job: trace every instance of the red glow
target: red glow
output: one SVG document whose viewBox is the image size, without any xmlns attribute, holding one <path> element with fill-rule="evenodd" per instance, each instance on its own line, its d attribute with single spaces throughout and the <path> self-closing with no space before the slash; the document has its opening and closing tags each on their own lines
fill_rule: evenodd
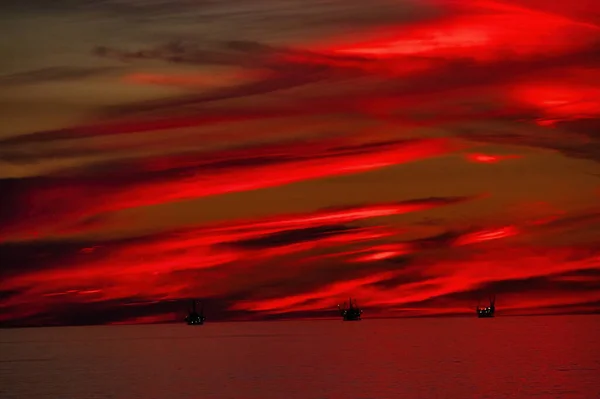
<svg viewBox="0 0 600 399">
<path fill-rule="evenodd" d="M 376 240 L 391 235 L 383 227 L 374 227 L 340 231 L 335 234 L 315 237 L 308 241 L 255 248 L 235 245 L 238 243 L 293 229 L 304 229 L 312 227 L 334 225 L 370 218 L 378 218 L 464 202 L 470 198 L 449 198 L 416 200 L 397 204 L 385 204 L 368 207 L 316 212 L 311 214 L 290 215 L 253 221 L 245 221 L 183 231 L 137 242 L 98 246 L 94 251 L 79 251 L 78 255 L 72 254 L 69 260 L 50 270 L 21 274 L 5 281 L 7 287 L 36 286 L 35 292 L 47 296 L 65 296 L 66 301 L 74 295 L 89 295 L 94 294 L 100 298 L 111 298 L 123 296 L 127 291 L 120 288 L 128 281 L 162 278 L 167 278 L 177 271 L 206 269 L 251 259 L 256 262 L 318 249 L 332 248 L 337 246 Z M 168 286 L 161 287 L 152 285 L 153 289 L 169 297 L 175 295 Z M 12 298 L 7 303 L 21 303 L 25 298 Z M 403 246 L 394 245 L 393 250 L 398 252 Z M 389 247 L 375 247 L 373 250 L 381 250 Z M 149 250 L 154 255 L 148 256 Z"/>
<path fill-rule="evenodd" d="M 496 163 L 502 160 L 513 159 L 520 157 L 516 155 L 492 155 L 477 153 L 474 154 L 468 154 L 466 158 L 472 162 L 481 163 Z"/>
<path fill-rule="evenodd" d="M 381 281 L 391 277 L 392 273 L 382 273 L 363 278 L 333 283 L 320 290 L 306 294 L 288 296 L 284 298 L 251 302 L 247 301 L 236 304 L 233 309 L 243 309 L 257 311 L 271 311 L 284 309 L 293 306 L 297 309 L 302 309 L 302 307 L 296 306 L 310 300 L 326 298 L 333 296 L 345 296 L 360 287 L 369 284 Z"/>
<path fill-rule="evenodd" d="M 219 170 L 203 172 L 200 165 L 197 171 L 192 170 L 182 176 L 176 175 L 169 179 L 159 179 L 129 183 L 125 186 L 105 184 L 99 186 L 92 183 L 78 182 L 41 188 L 26 194 L 22 201 L 31 219 L 21 219 L 16 221 L 16 225 L 7 227 L 2 238 L 8 239 L 7 233 L 18 237 L 28 233 L 34 223 L 41 235 L 44 227 L 50 233 L 59 223 L 66 226 L 65 219 L 75 221 L 80 218 L 92 216 L 99 213 L 230 193 L 253 190 L 326 177 L 348 175 L 419 160 L 447 153 L 452 149 L 451 142 L 443 139 L 432 139 L 393 144 L 374 150 L 355 153 L 339 151 L 331 149 L 320 150 L 317 145 L 311 159 L 285 163 L 275 167 L 261 165 L 257 166 L 223 171 Z M 67 197 L 74 201 L 67 204 L 58 199 Z M 375 210 L 372 212 L 388 212 L 385 210 Z M 290 155 L 294 154 L 292 146 Z"/>
<path fill-rule="evenodd" d="M 176 272 L 223 266 L 242 261 L 250 268 L 257 267 L 261 262 L 275 257 L 363 241 L 375 241 L 387 236 L 369 228 L 282 247 L 252 250 L 223 245 L 295 227 L 315 226 L 319 223 L 346 222 L 367 217 L 380 217 L 390 212 L 372 212 L 373 209 L 394 209 L 398 212 L 422 210 L 428 201 L 424 201 L 421 206 L 395 207 L 380 206 L 366 209 L 321 212 L 311 215 L 292 215 L 275 219 L 218 226 L 167 235 L 142 242 L 127 243 L 114 247 L 99 247 L 93 252 L 86 251 L 66 264 L 67 268 L 57 268 L 24 274 L 4 280 L 3 285 L 8 289 L 30 288 L 19 295 L 6 300 L 4 305 L 10 307 L 35 306 L 38 311 L 45 312 L 57 302 L 93 302 L 105 299 L 128 298 L 132 286 L 149 298 L 173 299 L 200 289 L 209 296 L 222 294 L 227 285 L 237 281 L 235 275 L 217 273 L 210 282 L 192 282 Z M 443 259 L 383 273 L 375 273 L 365 277 L 329 283 L 320 288 L 293 295 L 281 295 L 268 299 L 250 299 L 233 304 L 232 309 L 271 313 L 331 308 L 335 296 L 359 295 L 364 306 L 385 306 L 405 304 L 475 287 L 487 281 L 543 276 L 596 268 L 600 259 L 600 254 L 584 249 L 558 249 L 504 248 L 470 256 L 461 261 Z M 336 248 L 337 260 L 346 257 L 348 262 L 373 263 L 410 253 L 413 256 L 426 253 L 428 249 L 412 243 L 372 245 L 346 253 Z M 503 228 L 487 229 L 462 235 L 453 245 L 471 245 L 513 236 L 519 232 L 516 227 L 508 226 Z M 307 252 L 307 263 L 297 262 L 279 267 L 277 273 L 292 276 L 303 273 L 319 264 L 319 259 Z M 414 274 L 417 269 L 425 278 L 422 282 L 408 283 L 389 289 L 374 286 L 375 283 Z M 451 246 L 440 244 L 434 250 L 448 250 Z M 514 258 L 528 264 L 527 268 L 519 267 Z M 47 298 L 50 302 L 39 301 L 40 296 Z M 336 257 L 321 261 L 331 263 Z M 422 314 L 436 311 L 423 309 Z"/>
<path fill-rule="evenodd" d="M 378 57 L 385 57 L 407 55 L 427 55 L 443 57 L 458 57 L 462 56 L 486 61 L 500 58 L 505 54 L 521 55 L 572 50 L 576 44 L 585 45 L 593 41 L 589 34 L 598 32 L 598 27 L 591 24 L 581 23 L 562 16 L 497 2 L 487 1 L 470 1 L 461 5 L 467 13 L 453 17 L 411 27 L 391 28 L 386 32 L 379 32 L 379 38 L 350 45 L 341 45 L 334 48 L 332 52 L 346 54 L 357 54 Z M 523 26 L 528 26 L 524 31 Z"/>
<path fill-rule="evenodd" d="M 590 81 L 600 81 L 600 74 L 595 72 L 595 78 L 587 80 L 582 79 L 579 83 L 570 83 L 564 82 L 556 83 L 524 84 L 514 89 L 514 95 L 518 100 L 539 108 L 545 116 L 536 122 L 542 126 L 550 126 L 560 121 L 593 118 L 600 116 L 600 85 L 590 86 Z"/>
<path fill-rule="evenodd" d="M 523 279 L 570 271 L 594 269 L 600 260 L 600 255 L 596 252 L 580 259 L 571 258 L 575 252 L 571 250 L 547 250 L 536 253 L 525 248 L 509 249 L 481 255 L 475 255 L 471 259 L 460 262 L 448 261 L 426 267 L 426 272 L 429 277 L 426 281 L 402 284 L 397 287 L 385 289 L 370 284 L 394 277 L 401 277 L 410 271 L 400 271 L 382 275 L 373 275 L 373 280 L 361 279 L 350 282 L 345 286 L 328 287 L 332 290 L 324 292 L 320 290 L 301 295 L 290 297 L 289 302 L 284 301 L 267 300 L 244 304 L 242 308 L 269 310 L 274 313 L 285 312 L 287 306 L 293 306 L 294 310 L 325 309 L 332 307 L 334 297 L 346 295 L 350 292 L 361 296 L 363 306 L 385 307 L 386 308 L 423 301 L 455 292 L 459 292 L 476 287 L 484 282 L 515 279 Z M 534 307 L 538 305 L 532 293 L 531 300 L 524 303 L 522 297 L 507 300 L 507 309 L 525 309 L 529 306 Z M 545 307 L 561 303 L 561 299 L 549 297 Z M 473 303 L 464 302 L 463 313 L 472 312 Z M 586 296 L 585 300 L 599 300 L 600 296 L 597 292 Z M 425 314 L 439 310 L 430 308 L 422 313 L 416 309 L 412 313 Z M 310 304 L 300 305 L 310 300 Z M 514 262 L 517 258 L 521 262 Z"/>
<path fill-rule="evenodd" d="M 0 141 L 0 322 L 50 323 L 73 320 L 70 308 L 94 309 L 113 324 L 173 321 L 180 300 L 203 295 L 226 318 L 253 319 L 333 310 L 339 298 L 352 295 L 375 316 L 472 313 L 480 292 L 496 291 L 504 313 L 598 311 L 600 276 L 598 188 L 598 122 L 600 118 L 600 29 L 594 20 L 600 2 L 573 2 L 445 0 L 426 4 L 418 20 L 397 19 L 391 26 L 377 25 L 377 17 L 357 24 L 350 38 L 342 13 L 327 19 L 333 37 L 315 37 L 312 24 L 306 24 L 307 35 L 294 28 L 294 43 L 285 35 L 264 37 L 269 43 L 215 41 L 215 50 L 206 50 L 204 40 L 189 46 L 176 44 L 123 51 L 104 50 L 130 74 L 105 76 L 118 91 L 77 104 L 66 90 L 48 90 L 48 128 L 19 135 L 21 126 L 8 121 Z M 43 71 L 1 77 L 2 83 L 19 85 L 55 74 Z M 38 104 L 42 99 L 20 100 L 34 89 L 15 91 L 15 104 Z M 285 209 L 303 209 L 303 213 L 273 215 L 273 202 Z M 53 125 L 62 118 L 82 121 L 63 129 Z M 191 224 L 156 233 L 163 226 L 174 226 L 179 219 Z M 96 241 L 94 237 L 122 237 L 134 231 L 137 236 Z M 492 189 L 485 201 L 471 194 Z M 135 85 L 170 86 L 160 90 L 139 88 Z M 116 97 L 125 92 L 140 101 Z M 200 226 L 193 220 L 219 220 Z M 536 3 L 544 10 L 524 7 Z"/>
<path fill-rule="evenodd" d="M 370 248 L 366 250 L 370 253 L 360 256 L 354 259 L 355 262 L 370 262 L 384 260 L 404 255 L 413 252 L 414 248 L 409 244 L 390 244 L 386 245 L 381 245 Z M 365 250 L 362 250 L 358 252 L 365 252 Z"/>
<path fill-rule="evenodd" d="M 465 245 L 487 241 L 496 240 L 513 236 L 519 233 L 518 232 L 517 228 L 513 226 L 508 226 L 500 228 L 494 229 L 489 229 L 478 231 L 473 233 L 467 234 L 459 238 L 455 243 L 455 245 Z"/>
</svg>

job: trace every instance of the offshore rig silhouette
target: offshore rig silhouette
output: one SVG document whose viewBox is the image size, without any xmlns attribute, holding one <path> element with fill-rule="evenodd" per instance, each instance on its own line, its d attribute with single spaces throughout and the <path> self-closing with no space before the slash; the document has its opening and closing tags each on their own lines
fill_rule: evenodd
<svg viewBox="0 0 600 399">
<path fill-rule="evenodd" d="M 476 309 L 477 317 L 480 318 L 490 318 L 494 317 L 495 313 L 495 295 L 489 297 L 489 306 L 485 307 L 481 307 L 478 303 L 478 305 Z"/>
<path fill-rule="evenodd" d="M 359 308 L 355 299 L 353 303 L 352 297 L 348 299 L 350 300 L 346 303 L 345 301 L 342 305 L 338 305 L 338 308 L 342 317 L 344 321 L 361 321 L 361 315 L 363 311 Z"/>
<path fill-rule="evenodd" d="M 356 299 L 353 300 L 350 296 L 347 302 L 336 305 L 342 317 L 343 321 L 360 321 L 363 311 L 358 305 Z M 200 302 L 200 308 L 198 312 L 197 307 L 197 300 L 192 300 L 191 306 L 188 310 L 188 314 L 185 318 L 186 325 L 203 325 L 206 319 L 204 315 L 204 309 L 202 304 Z M 496 299 L 495 295 L 490 295 L 489 300 L 489 305 L 484 307 L 479 304 L 476 308 L 476 314 L 478 318 L 493 318 L 495 315 L 495 303 Z"/>
<path fill-rule="evenodd" d="M 197 312 L 196 305 L 196 300 L 192 300 L 192 306 L 189 310 L 189 314 L 185 317 L 185 322 L 189 325 L 200 325 L 204 324 L 205 318 L 203 310 L 203 306 L 201 303 L 200 312 Z"/>
</svg>

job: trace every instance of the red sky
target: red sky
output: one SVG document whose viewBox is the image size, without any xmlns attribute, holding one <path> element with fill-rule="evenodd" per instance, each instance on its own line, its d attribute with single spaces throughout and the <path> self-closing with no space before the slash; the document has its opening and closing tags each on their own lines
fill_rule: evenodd
<svg viewBox="0 0 600 399">
<path fill-rule="evenodd" d="M 418 1 L 396 0 L 275 3 L 250 5 L 238 0 L 196 5 L 177 1 L 148 4 L 133 0 L 75 7 L 69 4 L 4 6 L 0 19 L 12 38 L 1 50 L 10 55 L 0 65 L 0 226 L 0 323 L 9 326 L 170 321 L 181 319 L 190 298 L 202 298 L 210 320 L 238 320 L 336 316 L 335 305 L 351 295 L 365 308 L 365 316 L 416 316 L 469 314 L 481 299 L 495 293 L 500 314 L 588 313 L 600 310 L 600 7 L 593 1 L 552 4 L 540 1 Z"/>
</svg>

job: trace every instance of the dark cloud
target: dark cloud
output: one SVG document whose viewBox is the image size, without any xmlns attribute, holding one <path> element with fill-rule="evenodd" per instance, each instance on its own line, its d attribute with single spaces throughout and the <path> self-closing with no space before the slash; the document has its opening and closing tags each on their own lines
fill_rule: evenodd
<svg viewBox="0 0 600 399">
<path fill-rule="evenodd" d="M 158 257 L 162 242 L 175 242 L 182 237 L 202 237 L 206 235 L 223 236 L 220 240 L 210 244 L 247 250 L 260 250 L 325 239 L 331 237 L 361 232 L 361 228 L 345 224 L 330 224 L 327 217 L 319 216 L 339 213 L 341 219 L 346 211 L 352 220 L 352 214 L 379 204 L 364 204 L 359 206 L 327 208 L 311 213 L 287 216 L 290 221 L 299 220 L 300 227 L 296 228 L 287 227 L 285 214 L 278 219 L 254 220 L 237 223 L 233 222 L 223 225 L 196 226 L 134 237 L 101 241 L 69 240 L 64 239 L 51 241 L 41 238 L 33 241 L 0 243 L 0 256 L 3 266 L 0 272 L 4 277 L 21 274 L 37 270 L 49 270 L 55 267 L 70 267 L 75 264 L 114 259 L 118 252 L 125 251 L 130 247 L 148 246 Z M 426 205 L 432 207 L 456 204 L 468 200 L 468 197 L 432 197 L 405 201 L 386 205 L 406 207 Z M 449 243 L 447 234 L 409 242 L 426 249 L 433 245 L 438 246 Z M 0 188 L 4 188 L 6 193 L 18 194 L 18 185 L 23 184 L 23 179 L 0 180 Z M 15 209 L 16 205 L 5 202 L 6 206 L 1 208 L 5 213 L 3 222 L 6 226 L 14 215 L 6 209 Z M 236 231 L 250 232 L 256 232 L 248 238 L 236 239 Z M 199 239 L 190 243 L 189 247 L 206 245 Z M 302 223 L 307 223 L 311 227 L 303 227 Z M 87 220 L 92 224 L 99 221 Z M 266 225 L 268 232 L 263 232 Z M 4 200 L 10 200 L 7 195 Z"/>
<path fill-rule="evenodd" d="M 312 68 L 323 69 L 328 69 L 332 67 L 332 62 L 343 61 L 362 63 L 372 63 L 369 59 L 361 56 L 347 55 L 335 55 L 316 52 L 306 49 L 278 46 L 247 40 L 234 40 L 222 42 L 200 42 L 189 40 L 177 39 L 149 48 L 132 51 L 123 50 L 104 46 L 97 46 L 92 49 L 92 55 L 125 61 L 146 60 L 156 60 L 174 63 L 181 63 L 195 65 L 221 65 L 251 68 L 267 68 L 277 72 L 308 71 Z"/>
<path fill-rule="evenodd" d="M 564 55 L 539 56 L 534 58 L 515 58 L 489 63 L 479 63 L 468 59 L 450 60 L 436 60 L 437 67 L 427 71 L 411 75 L 411 79 L 388 79 L 385 85 L 368 86 L 357 93 L 355 101 L 345 96 L 318 99 L 313 105 L 298 103 L 301 113 L 319 113 L 326 109 L 330 112 L 359 111 L 359 103 L 386 97 L 400 108 L 405 101 L 419 101 L 415 96 L 425 95 L 430 97 L 449 90 L 472 88 L 514 82 L 537 71 L 542 71 L 575 65 L 593 67 L 600 63 L 599 52 L 597 44 L 575 53 Z M 275 48 L 257 43 L 247 42 L 227 43 L 226 47 L 232 54 L 231 64 L 237 63 L 236 58 L 247 61 L 255 58 L 262 67 L 272 66 L 274 72 L 271 77 L 229 88 L 218 89 L 212 92 L 179 96 L 167 99 L 141 102 L 134 104 L 107 109 L 107 116 L 123 116 L 142 112 L 164 110 L 243 96 L 262 94 L 324 80 L 328 81 L 360 76 L 365 74 L 360 65 L 376 62 L 365 58 L 315 54 L 307 51 Z M 98 126 L 83 126 L 53 131 L 39 132 L 4 139 L 0 143 L 6 146 L 11 145 L 136 132 L 194 126 L 218 122 L 261 118 L 287 115 L 291 110 L 281 109 L 270 113 L 242 111 L 239 115 L 234 110 L 214 111 L 193 111 L 195 115 L 187 117 L 116 122 Z M 150 50 L 122 54 L 116 50 L 104 49 L 96 52 L 109 55 L 115 53 L 134 58 L 182 59 L 191 62 L 204 62 L 204 52 L 193 44 L 175 42 Z M 480 115 L 476 112 L 452 116 L 459 119 L 494 118 L 515 121 L 521 119 L 536 120 L 540 115 L 534 109 L 521 107 L 488 111 Z M 560 149 L 571 156 L 597 159 L 598 142 L 584 146 L 566 144 Z M 597 122 L 563 122 L 575 131 L 585 130 L 592 136 Z M 496 134 L 494 139 L 509 142 L 517 141 L 526 145 L 528 140 L 535 145 L 541 144 L 529 135 L 522 137 L 500 137 Z M 494 140 L 493 136 L 464 132 L 464 136 L 478 140 Z M 18 159 L 20 150 L 4 148 L 5 158 Z M 335 61 L 356 61 L 358 65 L 348 66 Z M 349 75 L 343 71 L 353 70 Z"/>
<path fill-rule="evenodd" d="M 154 316 L 162 316 L 157 322 L 183 322 L 190 300 L 185 298 L 174 300 L 151 300 L 140 297 L 129 297 L 120 299 L 85 302 L 58 302 L 54 304 L 51 316 L 44 311 L 34 312 L 26 317 L 3 320 L 1 326 L 6 327 L 36 326 L 43 325 L 63 325 L 74 326 L 108 324 L 127 322 L 134 322 L 140 318 L 145 318 L 147 323 Z M 230 319 L 243 318 L 249 315 L 249 312 L 228 310 L 228 306 L 235 298 L 218 298 L 204 298 L 205 314 L 210 321 L 216 321 Z"/>
<path fill-rule="evenodd" d="M 286 89 L 289 89 L 327 79 L 327 74 L 319 70 L 314 69 L 296 74 L 288 74 L 279 76 L 246 84 L 231 88 L 219 89 L 208 94 L 180 96 L 172 99 L 141 102 L 133 105 L 116 106 L 106 110 L 108 116 L 118 116 L 146 112 L 170 109 L 178 107 L 183 107 L 222 100 L 266 94 Z"/>
<path fill-rule="evenodd" d="M 162 60 L 168 62 L 200 65 L 204 64 L 229 65 L 238 67 L 267 69 L 271 71 L 270 75 L 263 79 L 229 88 L 220 89 L 204 94 L 179 96 L 171 99 L 148 101 L 130 105 L 107 108 L 107 115 L 114 116 L 182 107 L 216 101 L 269 93 L 292 88 L 325 80 L 329 81 L 343 79 L 362 75 L 360 65 L 372 62 L 362 57 L 321 54 L 306 50 L 272 46 L 250 41 L 233 41 L 221 43 L 218 50 L 206 49 L 196 43 L 184 41 L 172 41 L 151 49 L 129 52 L 101 46 L 94 48 L 93 54 L 103 57 L 115 58 L 124 61 L 143 59 Z M 338 67 L 339 62 L 345 64 L 343 68 Z"/>
<path fill-rule="evenodd" d="M 590 226 L 597 223 L 600 223 L 600 211 L 595 211 L 591 211 L 582 213 L 581 214 L 569 215 L 553 220 L 544 225 L 544 229 L 557 228 L 579 228 L 584 225 Z"/>
<path fill-rule="evenodd" d="M 7 75 L 0 76 L 0 87 L 7 87 L 31 84 L 59 82 L 103 75 L 117 71 L 120 68 L 114 67 L 81 67 L 61 66 L 59 67 L 51 67 Z"/>
<path fill-rule="evenodd" d="M 490 295 L 496 295 L 496 301 L 500 305 L 503 296 L 508 296 L 511 294 L 526 294 L 531 297 L 539 293 L 555 294 L 567 292 L 580 293 L 585 291 L 594 292 L 600 288 L 600 270 L 594 269 L 588 270 L 579 270 L 555 275 L 545 276 L 538 276 L 522 279 L 512 279 L 489 282 L 477 288 L 471 290 L 452 293 L 441 297 L 429 299 L 426 301 L 437 302 L 451 302 L 456 301 L 464 303 L 472 303 L 476 305 L 478 301 L 485 302 Z M 584 277 L 586 279 L 574 280 L 563 277 Z"/>
<path fill-rule="evenodd" d="M 26 5 L 22 3 L 13 1 L 8 1 L 0 3 L 0 10 L 10 11 L 25 12 L 31 13 L 33 11 L 44 14 L 92 12 L 96 18 L 100 17 L 104 14 L 108 17 L 114 18 L 127 16 L 131 17 L 135 16 L 139 17 L 162 16 L 193 10 L 203 5 L 195 1 L 179 0 L 174 1 L 152 0 L 142 2 L 134 1 L 108 0 L 31 0 Z"/>
<path fill-rule="evenodd" d="M 342 156 L 347 157 L 375 153 L 379 150 L 383 151 L 397 146 L 413 144 L 414 140 L 397 140 L 340 147 L 332 146 L 323 150 L 310 143 L 298 141 L 284 143 L 249 146 L 239 149 L 212 152 L 202 151 L 187 151 L 166 156 L 162 155 L 137 159 L 114 160 L 94 163 L 90 166 L 63 170 L 50 176 L 18 179 L 0 179 L 0 187 L 7 186 L 4 192 L 17 191 L 20 187 L 73 185 L 84 184 L 83 178 L 91 180 L 95 186 L 109 186 L 153 180 L 169 179 L 202 173 L 216 172 L 255 167 L 277 166 L 300 161 L 320 159 L 326 159 L 333 156 Z M 52 132 L 46 132 L 45 140 L 52 140 Z M 302 152 L 312 150 L 316 151 L 311 153 Z"/>
<path fill-rule="evenodd" d="M 340 225 L 324 225 L 315 227 L 289 230 L 287 230 L 251 239 L 236 241 L 226 244 L 237 247 L 253 249 L 259 249 L 276 247 L 316 240 L 322 238 L 329 237 L 346 233 L 355 229 L 351 227 Z"/>
<path fill-rule="evenodd" d="M 457 239 L 467 232 L 449 231 L 434 236 L 417 239 L 409 242 L 417 247 L 423 250 L 434 250 L 438 248 L 449 246 Z"/>
<path fill-rule="evenodd" d="M 414 57 L 402 57 L 390 61 L 353 56 L 322 54 L 304 50 L 276 48 L 256 43 L 241 42 L 227 46 L 237 51 L 232 52 L 227 62 L 235 65 L 271 68 L 278 73 L 272 78 L 231 89 L 225 89 L 199 96 L 188 96 L 165 101 L 141 104 L 129 109 L 139 111 L 180 106 L 270 92 L 324 79 L 333 80 L 368 75 L 376 63 L 390 63 L 390 67 L 393 71 L 393 63 L 415 61 Z M 365 100 L 372 97 L 389 96 L 401 96 L 408 97 L 425 94 L 429 96 L 450 90 L 472 88 L 516 82 L 537 72 L 544 72 L 572 66 L 585 67 L 595 67 L 600 65 L 600 44 L 595 44 L 578 51 L 566 54 L 556 54 L 525 57 L 508 57 L 498 61 L 482 63 L 468 58 L 456 59 L 428 59 L 436 66 L 423 72 L 414 72 L 408 81 L 403 77 L 396 79 L 387 79 L 386 83 L 373 88 L 368 87 L 359 95 Z M 201 63 L 211 63 L 211 58 L 196 46 L 175 42 L 153 49 L 130 53 L 104 48 L 94 51 L 100 55 L 118 57 L 122 59 L 150 58 L 174 62 Z M 324 101 L 346 100 L 346 98 L 332 98 Z M 351 71 L 350 75 L 343 71 Z M 220 58 L 220 62 L 226 62 Z"/>
<path fill-rule="evenodd" d="M 6 278 L 12 275 L 27 273 L 28 271 L 50 269 L 66 261 L 71 261 L 72 257 L 75 252 L 83 247 L 81 243 L 59 242 L 37 242 L 35 243 L 4 243 L 0 244 L 0 258 L 2 265 L 0 269 L 0 276 Z"/>
<path fill-rule="evenodd" d="M 21 292 L 17 290 L 0 290 L 0 301 L 6 300 L 10 298 L 19 294 Z"/>
<path fill-rule="evenodd" d="M 19 196 L 36 184 L 30 185 L 24 183 L 22 179 L 0 179 L 0 191 L 2 194 L 0 198 L 0 232 L 2 231 L 5 225 L 15 218 L 15 209 L 19 209 L 22 205 L 19 200 Z"/>
<path fill-rule="evenodd" d="M 45 159 L 55 159 L 72 157 L 79 154 L 71 149 L 55 149 L 33 150 L 24 146 L 14 147 L 6 146 L 0 149 L 0 161 L 8 164 L 21 165 L 35 164 Z M 98 154 L 104 152 L 101 150 L 97 150 L 91 149 L 85 152 L 88 155 Z"/>
<path fill-rule="evenodd" d="M 146 323 L 151 322 L 153 317 L 158 317 L 157 322 L 167 322 L 182 323 L 192 298 L 185 298 L 174 300 L 156 301 L 133 297 L 116 300 L 108 300 L 96 302 L 85 302 L 57 304 L 53 309 L 51 317 L 45 312 L 33 313 L 26 316 L 0 321 L 0 328 L 12 328 L 34 326 L 78 326 L 135 322 L 142 318 Z M 202 298 L 204 312 L 208 322 L 239 320 L 277 320 L 289 317 L 297 317 L 301 315 L 305 317 L 335 317 L 339 314 L 333 303 L 331 310 L 301 312 L 291 312 L 279 315 L 260 314 L 255 312 L 240 310 L 232 310 L 231 306 L 238 298 L 237 294 L 227 297 L 214 297 Z"/>
<path fill-rule="evenodd" d="M 271 93 L 325 80 L 329 81 L 349 78 L 361 74 L 359 66 L 368 61 L 361 57 L 349 56 L 337 56 L 315 53 L 310 51 L 272 46 L 250 41 L 234 41 L 222 43 L 219 50 L 207 50 L 194 43 L 179 41 L 174 41 L 151 49 L 132 52 L 122 51 L 105 47 L 98 47 L 93 50 L 94 55 L 119 59 L 123 61 L 141 59 L 154 59 L 177 63 L 230 65 L 238 67 L 267 69 L 272 71 L 266 78 L 232 87 L 220 89 L 204 94 L 178 96 L 172 99 L 148 101 L 130 105 L 107 108 L 107 114 L 113 116 L 168 109 L 248 96 Z M 339 68 L 336 64 L 341 62 L 356 66 Z"/>
<path fill-rule="evenodd" d="M 31 272 L 63 267 L 81 262 L 88 262 L 108 257 L 120 248 L 141 243 L 152 238 L 158 238 L 167 234 L 158 234 L 153 236 L 145 236 L 102 241 L 68 240 L 13 242 L 0 243 L 0 258 L 2 265 L 0 269 L 0 275 L 4 278 L 11 276 L 22 275 Z"/>
<path fill-rule="evenodd" d="M 148 49 L 133 51 L 125 51 L 104 46 L 97 46 L 92 49 L 92 54 L 97 56 L 120 60 L 120 61 L 143 60 L 160 60 L 173 63 L 199 64 L 214 65 L 231 65 L 247 67 L 258 67 L 263 65 L 263 52 L 254 55 L 250 54 L 240 54 L 236 52 L 228 52 L 222 49 L 207 49 L 202 47 L 195 43 L 181 40 L 174 40 L 164 44 Z"/>
<path fill-rule="evenodd" d="M 593 301 L 583 301 L 579 303 L 575 304 L 561 304 L 545 306 L 541 310 L 546 312 L 541 314 L 564 315 L 581 315 L 596 314 L 600 314 L 600 300 Z M 533 315 L 538 314 L 532 312 Z M 527 313 L 524 315 L 528 315 Z"/>
<path fill-rule="evenodd" d="M 574 136 L 566 132 L 562 132 L 558 130 L 551 132 L 553 134 L 543 134 L 539 130 L 537 135 L 523 130 L 527 129 L 521 126 L 520 131 L 496 131 L 488 128 L 486 129 L 462 128 L 457 129 L 457 136 L 474 141 L 510 145 L 515 145 L 553 150 L 557 151 L 568 157 L 587 159 L 595 161 L 600 161 L 600 140 L 594 137 Z"/>
<path fill-rule="evenodd" d="M 108 136 L 122 134 L 141 133 L 151 131 L 195 127 L 217 123 L 273 117 L 274 116 L 261 112 L 245 111 L 239 115 L 231 110 L 219 111 L 206 112 L 184 117 L 150 118 L 142 120 L 120 120 L 94 125 L 86 125 L 69 128 L 35 132 L 1 139 L 0 144 L 6 146 L 23 145 L 33 143 L 41 143 L 90 137 Z M 5 153 L 10 153 L 11 148 L 5 148 Z"/>
<path fill-rule="evenodd" d="M 0 2 L 0 10 L 22 10 L 31 12 L 32 9 L 39 13 L 68 12 L 82 12 L 93 13 L 97 18 L 103 16 L 122 19 L 139 24 L 146 23 L 166 22 L 176 16 L 179 23 L 188 24 L 215 25 L 215 20 L 220 21 L 226 26 L 243 23 L 247 26 L 255 29 L 263 27 L 268 31 L 294 31 L 306 32 L 307 28 L 317 29 L 323 27 L 329 30 L 349 30 L 389 24 L 409 23 L 419 20 L 436 17 L 445 13 L 441 10 L 415 1 L 406 1 L 401 4 L 387 1 L 376 1 L 373 6 L 367 8 L 362 0 L 329 1 L 306 7 L 302 1 L 290 2 L 259 2 L 237 7 L 235 2 L 228 1 L 162 0 L 31 0 L 25 5 L 15 1 Z"/>
<path fill-rule="evenodd" d="M 587 136 L 596 138 L 596 139 L 600 140 L 600 119 L 588 117 L 583 119 L 558 121 L 554 124 L 556 128 L 565 130 L 571 132 L 583 134 Z"/>
<path fill-rule="evenodd" d="M 534 293 L 538 291 L 545 292 L 551 292 L 564 291 L 571 292 L 594 291 L 598 289 L 600 280 L 589 279 L 585 281 L 580 281 L 562 280 L 560 275 L 556 276 L 546 276 L 517 280 L 510 280 L 493 282 L 470 293 L 476 297 L 486 298 L 489 293 L 497 293 L 497 295 L 524 292 Z M 585 271 L 583 274 L 579 271 L 568 273 L 567 276 L 586 276 Z"/>
<path fill-rule="evenodd" d="M 564 273 L 559 276 L 559 278 L 564 277 L 568 279 L 572 277 L 578 278 L 576 277 L 581 277 L 583 282 L 586 283 L 585 278 L 589 277 L 593 278 L 590 281 L 600 284 L 600 268 L 598 269 L 592 269 L 580 270 Z"/>
</svg>

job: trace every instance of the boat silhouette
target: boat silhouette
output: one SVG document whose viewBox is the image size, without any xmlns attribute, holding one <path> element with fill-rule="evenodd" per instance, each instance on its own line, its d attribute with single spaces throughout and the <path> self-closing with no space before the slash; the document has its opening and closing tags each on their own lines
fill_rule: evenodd
<svg viewBox="0 0 600 399">
<path fill-rule="evenodd" d="M 485 307 L 481 307 L 478 305 L 476 309 L 477 317 L 480 318 L 490 318 L 494 317 L 495 311 L 495 296 L 490 296 L 489 299 L 489 306 Z"/>
<path fill-rule="evenodd" d="M 196 307 L 196 300 L 193 300 L 191 310 L 190 308 L 189 313 L 185 318 L 185 322 L 189 325 L 200 325 L 204 324 L 205 318 L 203 310 L 203 305 L 201 305 L 200 312 L 197 312 Z"/>
<path fill-rule="evenodd" d="M 343 306 L 338 304 L 338 308 L 342 317 L 344 321 L 360 321 L 361 319 L 362 310 L 357 306 L 356 300 L 352 301 L 350 297 L 348 303 L 344 302 Z"/>
</svg>

